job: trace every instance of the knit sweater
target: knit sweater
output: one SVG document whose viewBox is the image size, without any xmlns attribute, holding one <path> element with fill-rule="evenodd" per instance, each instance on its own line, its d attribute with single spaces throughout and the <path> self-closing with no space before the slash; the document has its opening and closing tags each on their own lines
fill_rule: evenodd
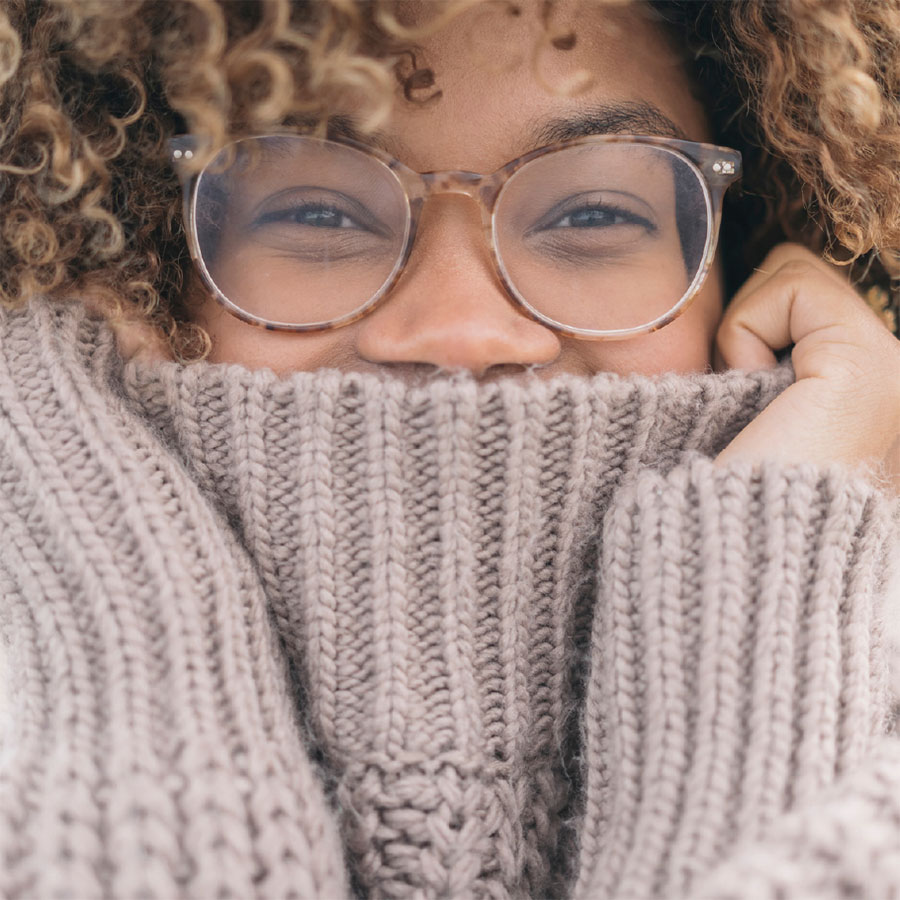
<svg viewBox="0 0 900 900">
<path fill-rule="evenodd" d="M 894 737 L 881 622 L 897 575 L 898 503 L 859 474 L 838 466 L 713 464 L 713 457 L 794 378 L 789 360 L 766 372 L 656 376 L 517 377 L 490 383 L 450 375 L 412 386 L 395 377 L 321 371 L 285 376 L 231 365 L 123 362 L 109 326 L 76 302 L 34 301 L 24 310 L 0 313 L 0 627 L 5 655 L 5 711 L 0 728 L 0 896 L 12 898 L 342 898 L 888 897 L 900 890 L 900 742 Z"/>
</svg>

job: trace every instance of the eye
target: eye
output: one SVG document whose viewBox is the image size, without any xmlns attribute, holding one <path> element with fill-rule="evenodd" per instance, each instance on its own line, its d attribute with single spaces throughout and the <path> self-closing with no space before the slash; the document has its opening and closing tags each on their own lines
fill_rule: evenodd
<svg viewBox="0 0 900 900">
<path fill-rule="evenodd" d="M 363 229 L 363 225 L 345 211 L 333 206 L 322 204 L 300 204 L 290 207 L 267 211 L 256 218 L 255 225 L 282 224 L 334 229 Z"/>
<path fill-rule="evenodd" d="M 590 204 L 571 209 L 554 220 L 541 223 L 535 230 L 543 230 L 569 228 L 587 229 L 604 228 L 619 226 L 638 226 L 650 231 L 654 231 L 655 227 L 648 219 L 633 212 L 616 206 Z"/>
<path fill-rule="evenodd" d="M 258 234 L 270 230 L 284 233 L 293 232 L 311 235 L 327 232 L 342 232 L 344 237 L 368 235 L 383 237 L 391 235 L 391 229 L 378 214 L 379 210 L 353 189 L 338 190 L 329 185 L 312 184 L 290 185 L 264 198 L 253 206 L 249 221 L 250 229 Z"/>
</svg>

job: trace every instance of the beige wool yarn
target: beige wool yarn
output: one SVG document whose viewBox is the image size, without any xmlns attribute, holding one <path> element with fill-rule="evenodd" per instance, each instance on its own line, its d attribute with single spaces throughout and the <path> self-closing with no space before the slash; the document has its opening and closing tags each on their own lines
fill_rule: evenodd
<svg viewBox="0 0 900 900">
<path fill-rule="evenodd" d="M 881 635 L 885 594 L 897 539 L 896 503 L 851 471 L 807 466 L 714 467 L 711 457 L 793 379 L 789 363 L 767 372 L 646 377 L 516 378 L 489 384 L 448 376 L 412 387 L 395 378 L 324 370 L 281 377 L 232 365 L 122 362 L 109 326 L 77 302 L 42 301 L 0 316 L 0 619 L 10 678 L 0 736 L 0 897 L 664 897 L 887 896 L 900 885 L 900 770 Z"/>
</svg>

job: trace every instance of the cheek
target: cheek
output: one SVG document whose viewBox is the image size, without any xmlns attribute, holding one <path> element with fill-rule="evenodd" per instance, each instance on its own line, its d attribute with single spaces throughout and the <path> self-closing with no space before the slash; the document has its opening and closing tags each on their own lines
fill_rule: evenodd
<svg viewBox="0 0 900 900">
<path fill-rule="evenodd" d="M 213 347 L 207 360 L 212 363 L 236 363 L 252 369 L 269 368 L 281 376 L 296 371 L 309 371 L 321 368 L 346 368 L 347 361 L 355 356 L 351 334 L 354 329 L 353 325 L 331 331 L 301 335 L 289 333 L 269 331 L 246 324 L 230 314 L 212 296 L 206 296 L 200 302 L 193 318 L 209 332 Z"/>
<path fill-rule="evenodd" d="M 653 375 L 668 372 L 683 374 L 708 371 L 711 367 L 713 341 L 722 313 L 722 294 L 721 281 L 718 271 L 714 270 L 687 310 L 673 322 L 659 331 L 623 341 L 596 342 L 568 341 L 567 354 L 578 360 L 578 368 L 587 373 L 607 371 L 622 375 L 633 374 Z"/>
<path fill-rule="evenodd" d="M 250 314 L 277 321 L 328 322 L 352 312 L 381 288 L 391 270 L 395 256 L 348 263 L 335 261 L 326 266 L 304 264 L 291 255 L 274 248 L 248 243 L 231 246 L 224 242 L 220 258 L 208 267 L 219 290 Z"/>
</svg>

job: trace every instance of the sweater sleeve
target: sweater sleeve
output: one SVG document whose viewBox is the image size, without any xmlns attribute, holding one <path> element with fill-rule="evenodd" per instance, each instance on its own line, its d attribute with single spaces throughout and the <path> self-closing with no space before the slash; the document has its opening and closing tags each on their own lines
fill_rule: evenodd
<svg viewBox="0 0 900 900">
<path fill-rule="evenodd" d="M 724 898 L 893 897 L 900 886 L 900 746 L 892 735 L 880 612 L 898 551 L 897 502 L 843 467 L 732 464 L 723 468 L 697 454 L 665 474 L 649 469 L 618 491 L 604 522 L 599 595 L 593 624 L 591 664 L 584 717 L 585 803 L 576 898 L 719 897 Z"/>
<path fill-rule="evenodd" d="M 32 309 L 0 315 L 0 627 L 9 678 L 0 733 L 0 896 L 5 898 L 182 897 L 346 897 L 343 858 L 336 827 L 295 720 L 282 659 L 267 618 L 262 592 L 248 557 L 154 434 L 130 414 L 99 374 L 111 365 L 111 333 L 98 337 L 95 323 L 37 302 Z M 76 365 L 64 348 L 96 343 L 93 375 Z"/>
</svg>

